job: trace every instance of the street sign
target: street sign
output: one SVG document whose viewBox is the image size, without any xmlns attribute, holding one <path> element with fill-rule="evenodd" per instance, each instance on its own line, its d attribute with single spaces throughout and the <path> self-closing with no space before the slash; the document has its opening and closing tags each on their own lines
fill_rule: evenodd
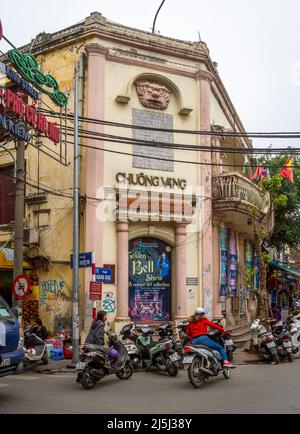
<svg viewBox="0 0 300 434">
<path fill-rule="evenodd" d="M 30 280 L 27 276 L 23 275 L 22 275 L 15 279 L 13 286 L 13 291 L 14 295 L 17 300 L 21 300 L 25 299 L 29 291 L 30 287 Z"/>
<path fill-rule="evenodd" d="M 94 282 L 90 282 L 90 300 L 93 301 L 102 301 L 102 283 Z"/>
<path fill-rule="evenodd" d="M 111 284 L 113 281 L 113 270 L 108 268 L 96 268 L 96 282 L 100 282 L 106 284 Z"/>
<path fill-rule="evenodd" d="M 81 253 L 79 256 L 79 268 L 92 268 L 92 265 L 93 261 L 92 256 L 93 256 L 91 252 L 87 253 Z M 71 268 L 73 269 L 74 260 L 73 259 L 73 255 L 71 255 Z"/>
</svg>

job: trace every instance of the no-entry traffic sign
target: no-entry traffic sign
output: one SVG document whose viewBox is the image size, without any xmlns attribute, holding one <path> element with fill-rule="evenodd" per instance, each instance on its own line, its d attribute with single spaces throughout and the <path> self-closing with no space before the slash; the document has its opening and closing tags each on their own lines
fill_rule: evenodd
<svg viewBox="0 0 300 434">
<path fill-rule="evenodd" d="M 23 300 L 28 294 L 30 287 L 30 282 L 29 278 L 25 275 L 22 275 L 15 279 L 13 286 L 13 292 L 16 300 Z"/>
</svg>

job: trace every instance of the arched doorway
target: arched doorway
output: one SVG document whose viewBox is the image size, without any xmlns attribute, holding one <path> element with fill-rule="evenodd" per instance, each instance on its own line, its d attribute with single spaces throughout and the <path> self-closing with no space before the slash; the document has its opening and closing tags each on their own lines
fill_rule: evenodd
<svg viewBox="0 0 300 434">
<path fill-rule="evenodd" d="M 172 248 L 166 243 L 158 239 L 146 237 L 147 238 L 138 238 L 130 241 L 129 246 L 129 315 L 132 321 L 147 321 L 171 321 L 171 304 Z"/>
</svg>

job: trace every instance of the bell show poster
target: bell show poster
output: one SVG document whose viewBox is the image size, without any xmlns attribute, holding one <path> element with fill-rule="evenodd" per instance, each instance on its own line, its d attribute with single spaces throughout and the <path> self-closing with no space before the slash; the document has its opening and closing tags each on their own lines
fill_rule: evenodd
<svg viewBox="0 0 300 434">
<path fill-rule="evenodd" d="M 134 321 L 167 321 L 171 319 L 171 247 L 162 241 L 150 238 L 143 238 L 131 241 L 129 247 L 129 316 Z"/>
</svg>

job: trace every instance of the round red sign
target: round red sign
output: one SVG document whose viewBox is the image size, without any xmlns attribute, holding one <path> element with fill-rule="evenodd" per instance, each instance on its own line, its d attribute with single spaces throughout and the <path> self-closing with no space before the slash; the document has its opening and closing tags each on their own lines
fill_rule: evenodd
<svg viewBox="0 0 300 434">
<path fill-rule="evenodd" d="M 27 276 L 23 275 L 22 275 L 15 279 L 13 286 L 13 292 L 16 300 L 23 300 L 28 295 L 30 287 L 30 280 Z"/>
<path fill-rule="evenodd" d="M 3 28 L 1 20 L 0 21 L 0 41 L 2 39 L 3 35 Z"/>
</svg>

